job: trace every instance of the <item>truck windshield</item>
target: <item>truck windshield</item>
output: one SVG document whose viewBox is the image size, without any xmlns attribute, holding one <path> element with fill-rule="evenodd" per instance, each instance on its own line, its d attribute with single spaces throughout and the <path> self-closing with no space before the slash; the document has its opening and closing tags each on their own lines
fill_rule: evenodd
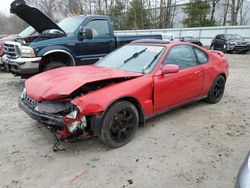
<svg viewBox="0 0 250 188">
<path fill-rule="evenodd" d="M 156 64 L 159 58 L 164 50 L 164 47 L 158 46 L 135 45 L 134 45 L 128 45 L 118 49 L 107 56 L 96 63 L 97 66 L 99 66 L 118 69 L 128 71 L 142 73 L 148 73 L 152 71 Z"/>
<path fill-rule="evenodd" d="M 33 27 L 30 26 L 28 27 L 24 30 L 18 34 L 18 37 L 25 38 L 33 34 L 35 31 Z"/>
<path fill-rule="evenodd" d="M 80 26 L 84 20 L 86 18 L 83 16 L 74 16 L 76 17 L 71 17 L 63 19 L 62 21 L 58 23 L 59 27 L 62 29 L 68 34 L 74 33 Z"/>
</svg>

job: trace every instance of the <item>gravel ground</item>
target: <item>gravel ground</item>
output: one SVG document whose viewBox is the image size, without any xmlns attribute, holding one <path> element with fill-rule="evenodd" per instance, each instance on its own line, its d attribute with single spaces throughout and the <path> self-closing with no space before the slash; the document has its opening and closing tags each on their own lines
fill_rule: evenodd
<svg viewBox="0 0 250 188">
<path fill-rule="evenodd" d="M 110 149 L 101 144 L 96 138 L 73 144 L 68 143 L 64 144 L 66 151 L 56 153 L 52 152 L 53 140 L 52 134 L 46 128 L 32 120 L 18 108 L 17 99 L 23 88 L 24 81 L 14 77 L 10 74 L 0 72 L 0 135 L 1 139 L 0 150 L 0 187 L 71 187 L 121 187 L 161 187 L 190 188 L 233 187 L 238 170 L 249 149 L 250 133 L 250 84 L 250 55 L 228 55 L 230 66 L 230 76 L 227 82 L 225 96 L 219 104 L 213 105 L 201 101 L 169 112 L 146 123 L 145 127 L 139 129 L 134 139 L 126 146 L 116 149 Z"/>
</svg>

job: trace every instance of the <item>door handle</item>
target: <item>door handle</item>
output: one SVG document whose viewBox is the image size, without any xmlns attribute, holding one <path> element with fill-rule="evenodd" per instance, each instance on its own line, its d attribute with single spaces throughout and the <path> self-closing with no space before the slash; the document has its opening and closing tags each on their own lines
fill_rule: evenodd
<svg viewBox="0 0 250 188">
<path fill-rule="evenodd" d="M 201 71 L 197 71 L 193 72 L 194 75 L 198 75 L 201 74 Z"/>
</svg>

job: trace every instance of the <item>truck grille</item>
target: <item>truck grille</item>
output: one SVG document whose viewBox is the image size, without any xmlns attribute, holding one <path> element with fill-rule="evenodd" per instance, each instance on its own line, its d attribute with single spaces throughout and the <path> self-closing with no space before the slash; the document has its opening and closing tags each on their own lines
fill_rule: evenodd
<svg viewBox="0 0 250 188">
<path fill-rule="evenodd" d="M 6 53 L 7 57 L 12 58 L 18 58 L 20 55 L 19 46 L 20 44 L 16 42 L 6 42 L 4 43 L 5 55 Z"/>
</svg>

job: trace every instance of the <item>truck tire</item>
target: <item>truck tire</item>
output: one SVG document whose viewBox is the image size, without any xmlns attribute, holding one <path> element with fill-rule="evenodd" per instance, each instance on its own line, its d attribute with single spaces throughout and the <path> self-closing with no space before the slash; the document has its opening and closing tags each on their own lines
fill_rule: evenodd
<svg viewBox="0 0 250 188">
<path fill-rule="evenodd" d="M 138 112 L 135 106 L 131 103 L 127 101 L 118 101 L 109 107 L 109 108 L 104 115 L 101 130 L 98 137 L 107 146 L 115 148 L 120 147 L 128 143 L 134 136 L 138 128 L 139 122 L 139 117 Z"/>
<path fill-rule="evenodd" d="M 52 61 L 52 62 L 49 63 L 44 67 L 42 72 L 43 72 L 54 69 L 62 67 L 65 67 L 66 65 L 64 63 Z"/>
</svg>

